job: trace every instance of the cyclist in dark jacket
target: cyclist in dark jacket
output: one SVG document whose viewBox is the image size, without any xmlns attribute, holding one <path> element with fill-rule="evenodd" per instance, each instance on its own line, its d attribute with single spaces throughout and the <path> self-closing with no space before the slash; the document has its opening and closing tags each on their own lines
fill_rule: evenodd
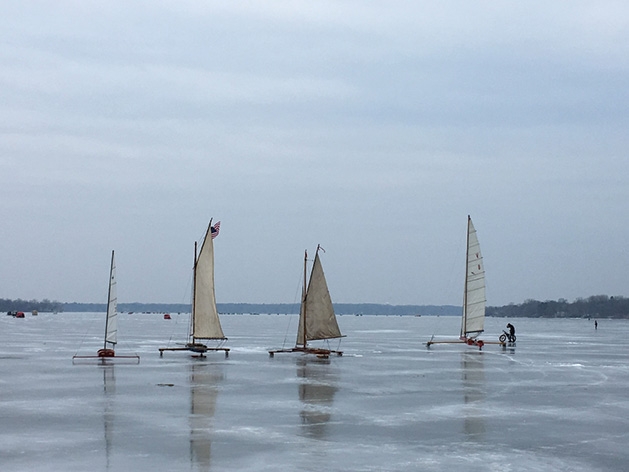
<svg viewBox="0 0 629 472">
<path fill-rule="evenodd" d="M 515 334 L 515 327 L 510 323 L 509 323 L 506 325 L 509 330 L 510 337 L 513 337 Z"/>
</svg>

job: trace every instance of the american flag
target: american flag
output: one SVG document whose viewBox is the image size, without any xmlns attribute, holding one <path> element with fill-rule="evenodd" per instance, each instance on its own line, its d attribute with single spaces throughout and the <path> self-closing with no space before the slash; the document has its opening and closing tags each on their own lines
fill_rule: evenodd
<svg viewBox="0 0 629 472">
<path fill-rule="evenodd" d="M 220 229 L 220 221 L 219 221 L 214 224 L 216 225 L 211 226 L 211 238 L 214 239 L 218 236 Z"/>
</svg>

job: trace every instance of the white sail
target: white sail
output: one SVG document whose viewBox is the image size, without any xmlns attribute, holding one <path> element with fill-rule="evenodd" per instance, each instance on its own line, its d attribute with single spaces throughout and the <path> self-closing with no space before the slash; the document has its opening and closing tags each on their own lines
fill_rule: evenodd
<svg viewBox="0 0 629 472">
<path fill-rule="evenodd" d="M 214 260 L 213 241 L 211 235 L 211 221 L 208 229 L 199 254 L 195 263 L 194 272 L 194 290 L 192 308 L 192 335 L 193 339 L 226 339 L 221 327 L 216 304 L 214 282 Z"/>
<path fill-rule="evenodd" d="M 300 311 L 300 319 L 297 337 L 297 345 L 305 345 L 307 341 L 342 337 L 336 318 L 321 263 L 317 251 L 314 261 L 309 282 L 308 287 L 302 299 L 302 305 Z"/>
<path fill-rule="evenodd" d="M 485 297 L 485 272 L 477 234 L 470 217 L 468 216 L 467 256 L 466 265 L 466 275 L 462 324 L 461 331 L 461 336 L 477 335 L 484 331 L 486 295 Z"/>
<path fill-rule="evenodd" d="M 114 251 L 112 251 L 108 296 L 107 314 L 106 321 L 105 343 L 117 344 L 117 297 L 115 269 Z"/>
</svg>

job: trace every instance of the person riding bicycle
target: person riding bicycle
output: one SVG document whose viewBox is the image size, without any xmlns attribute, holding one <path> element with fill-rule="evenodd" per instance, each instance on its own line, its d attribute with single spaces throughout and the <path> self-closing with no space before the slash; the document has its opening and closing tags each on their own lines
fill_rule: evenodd
<svg viewBox="0 0 629 472">
<path fill-rule="evenodd" d="M 509 327 L 509 334 L 512 339 L 515 334 L 515 327 L 510 323 L 509 322 L 506 326 L 508 329 Z"/>
</svg>

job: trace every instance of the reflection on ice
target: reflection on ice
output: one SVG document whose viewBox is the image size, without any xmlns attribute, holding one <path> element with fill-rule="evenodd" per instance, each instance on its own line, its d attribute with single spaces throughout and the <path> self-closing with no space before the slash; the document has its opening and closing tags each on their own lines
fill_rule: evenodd
<svg viewBox="0 0 629 472">
<path fill-rule="evenodd" d="M 115 381 L 115 373 L 113 364 L 106 364 L 101 367 L 103 372 L 104 413 L 103 415 L 104 421 L 105 455 L 106 453 L 106 470 L 110 470 L 110 458 L 112 451 L 114 428 L 114 414 L 115 410 L 114 399 L 116 390 Z"/>
<path fill-rule="evenodd" d="M 190 424 L 190 459 L 193 470 L 204 471 L 210 471 L 211 451 L 212 420 L 215 414 L 216 404 L 218 393 L 218 384 L 223 380 L 222 365 L 193 362 L 190 365 L 190 392 L 191 397 Z"/>
<path fill-rule="evenodd" d="M 304 435 L 317 439 L 326 439 L 327 425 L 330 419 L 334 397 L 337 390 L 335 377 L 330 371 L 330 361 L 322 359 L 309 359 L 302 355 L 297 361 L 297 375 L 300 381 L 299 386 L 299 398 L 302 403 L 302 408 L 300 414 Z"/>
<path fill-rule="evenodd" d="M 465 436 L 469 440 L 482 442 L 485 431 L 484 410 L 484 406 L 486 383 L 484 369 L 484 359 L 482 351 L 476 351 L 464 350 L 461 354 L 461 363 L 463 383 L 463 396 L 464 403 L 463 407 L 464 427 Z"/>
</svg>

